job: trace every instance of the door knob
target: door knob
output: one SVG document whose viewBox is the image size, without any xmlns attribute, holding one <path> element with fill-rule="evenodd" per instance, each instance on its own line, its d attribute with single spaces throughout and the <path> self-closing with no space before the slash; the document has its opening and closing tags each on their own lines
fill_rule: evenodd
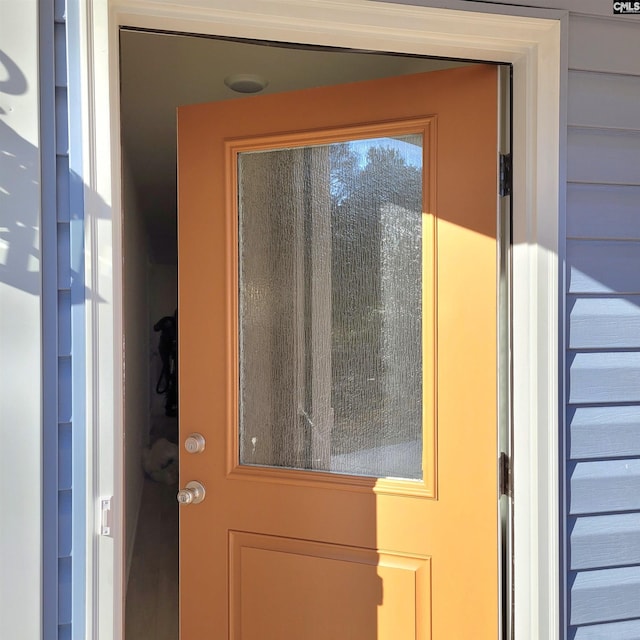
<svg viewBox="0 0 640 640">
<path fill-rule="evenodd" d="M 191 433 L 186 439 L 184 444 L 186 451 L 192 454 L 200 453 L 204 451 L 206 442 L 204 437 L 199 433 Z"/>
<path fill-rule="evenodd" d="M 203 501 L 206 493 L 205 488 L 199 481 L 189 481 L 185 488 L 180 490 L 177 495 L 177 501 L 181 504 L 185 505 L 190 504 L 197 504 Z"/>
</svg>

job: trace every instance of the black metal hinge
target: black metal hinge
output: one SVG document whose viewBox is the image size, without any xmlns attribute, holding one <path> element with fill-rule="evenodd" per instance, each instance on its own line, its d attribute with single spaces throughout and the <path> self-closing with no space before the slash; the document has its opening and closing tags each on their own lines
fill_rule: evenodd
<svg viewBox="0 0 640 640">
<path fill-rule="evenodd" d="M 501 452 L 499 458 L 499 467 L 498 471 L 499 475 L 499 494 L 501 495 L 512 496 L 512 475 L 511 460 L 508 454 L 504 452 Z"/>
<path fill-rule="evenodd" d="M 512 191 L 512 154 L 499 154 L 499 196 L 510 196 Z"/>
</svg>

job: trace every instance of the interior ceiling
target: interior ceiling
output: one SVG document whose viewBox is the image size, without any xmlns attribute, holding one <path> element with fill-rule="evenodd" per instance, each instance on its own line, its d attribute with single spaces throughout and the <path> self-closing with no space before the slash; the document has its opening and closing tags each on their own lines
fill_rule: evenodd
<svg viewBox="0 0 640 640">
<path fill-rule="evenodd" d="M 152 259 L 157 262 L 174 262 L 176 257 L 176 106 L 229 99 L 251 99 L 244 95 L 236 93 L 225 85 L 224 78 L 234 74 L 255 74 L 268 80 L 268 85 L 261 93 L 271 93 L 421 72 L 458 66 L 462 63 L 415 57 L 242 42 L 188 35 L 122 30 L 121 35 L 121 120 L 123 147 L 123 174 L 125 178 L 125 193 L 136 193 L 138 212 L 146 221 Z"/>
</svg>

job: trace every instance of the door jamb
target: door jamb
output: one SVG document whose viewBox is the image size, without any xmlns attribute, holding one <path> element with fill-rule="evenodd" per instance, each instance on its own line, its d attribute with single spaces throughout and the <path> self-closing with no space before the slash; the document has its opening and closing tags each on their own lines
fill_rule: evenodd
<svg viewBox="0 0 640 640">
<path fill-rule="evenodd" d="M 302 43 L 511 63 L 513 67 L 513 299 L 513 347 L 514 495 L 514 547 L 515 639 L 560 638 L 561 607 L 560 466 L 561 318 L 559 231 L 564 214 L 564 132 L 566 103 L 566 13 L 483 4 L 481 14 L 477 4 L 452 0 L 446 4 L 456 10 L 357 0 L 238 0 L 231 10 L 226 0 L 176 0 L 170 4 L 155 0 L 84 0 L 81 9 L 80 59 L 83 108 L 83 179 L 85 186 L 85 266 L 87 353 L 87 425 L 86 473 L 87 521 L 86 629 L 77 633 L 96 640 L 121 640 L 123 632 L 123 454 L 121 450 L 123 421 L 122 341 L 123 337 L 122 275 L 121 165 L 119 131 L 119 26 Z M 114 538 L 99 536 L 99 499 L 114 495 Z"/>
</svg>

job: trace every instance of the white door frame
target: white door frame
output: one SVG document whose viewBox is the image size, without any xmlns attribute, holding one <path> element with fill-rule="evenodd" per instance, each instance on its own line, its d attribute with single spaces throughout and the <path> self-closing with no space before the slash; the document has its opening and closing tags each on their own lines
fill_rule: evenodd
<svg viewBox="0 0 640 640">
<path fill-rule="evenodd" d="M 122 25 L 152 29 L 249 38 L 511 63 L 513 67 L 513 146 L 514 150 L 513 243 L 513 321 L 514 517 L 515 640 L 559 639 L 561 613 L 559 459 L 559 401 L 561 385 L 559 230 L 564 211 L 564 142 L 566 70 L 566 13 L 450 0 L 430 3 L 450 8 L 421 7 L 359 0 L 85 0 L 81 4 L 81 47 L 82 86 L 86 240 L 87 330 L 87 425 L 93 425 L 87 438 L 87 629 L 83 637 L 100 640 L 122 639 L 124 582 L 123 479 L 123 314 L 121 184 L 118 29 Z M 113 537 L 99 536 L 100 498 L 114 495 Z M 469 7 L 483 9 L 483 13 L 468 11 Z"/>
</svg>

